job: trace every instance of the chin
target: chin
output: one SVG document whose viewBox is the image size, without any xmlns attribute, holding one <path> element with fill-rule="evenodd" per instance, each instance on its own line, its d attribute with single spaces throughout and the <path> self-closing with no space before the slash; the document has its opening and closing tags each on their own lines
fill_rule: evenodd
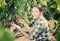
<svg viewBox="0 0 60 41">
<path fill-rule="evenodd" d="M 36 18 L 34 17 L 34 19 L 38 19 Z"/>
</svg>

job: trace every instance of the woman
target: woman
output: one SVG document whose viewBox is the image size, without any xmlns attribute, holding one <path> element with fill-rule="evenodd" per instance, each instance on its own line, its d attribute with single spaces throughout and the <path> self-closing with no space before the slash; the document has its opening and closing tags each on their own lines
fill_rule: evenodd
<svg viewBox="0 0 60 41">
<path fill-rule="evenodd" d="M 41 6 L 37 5 L 35 5 L 32 9 L 32 14 L 35 21 L 34 22 L 33 26 L 31 27 L 28 26 L 28 24 L 26 24 L 24 20 L 19 18 L 16 20 L 18 23 L 22 23 L 29 34 L 25 33 L 27 32 L 25 31 L 17 25 L 13 23 L 12 24 L 13 28 L 14 27 L 20 28 L 19 29 L 24 36 L 28 38 L 32 41 L 32 40 L 36 39 L 36 41 L 49 41 L 48 32 L 49 32 L 49 28 L 47 20 L 44 18 L 43 14 L 43 10 Z"/>
</svg>

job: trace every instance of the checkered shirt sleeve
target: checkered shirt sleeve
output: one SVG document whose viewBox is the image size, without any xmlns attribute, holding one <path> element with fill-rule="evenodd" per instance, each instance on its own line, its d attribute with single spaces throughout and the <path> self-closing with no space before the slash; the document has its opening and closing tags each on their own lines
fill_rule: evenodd
<svg viewBox="0 0 60 41">
<path fill-rule="evenodd" d="M 30 39 L 32 40 L 36 38 L 37 38 L 37 37 L 39 34 L 44 32 L 44 29 L 47 29 L 43 27 L 45 27 L 45 23 L 42 21 L 41 20 L 39 24 L 39 22 L 35 23 L 37 25 L 33 25 L 33 27 L 30 32 Z"/>
</svg>

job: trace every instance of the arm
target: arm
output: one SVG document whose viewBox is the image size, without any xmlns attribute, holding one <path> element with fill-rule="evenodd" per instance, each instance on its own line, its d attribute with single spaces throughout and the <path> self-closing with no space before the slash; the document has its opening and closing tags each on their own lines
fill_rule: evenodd
<svg viewBox="0 0 60 41">
<path fill-rule="evenodd" d="M 20 29 L 24 30 L 23 31 L 27 32 L 27 31 L 24 27 Z"/>
<path fill-rule="evenodd" d="M 31 28 L 29 27 L 27 23 L 24 23 L 26 22 L 22 19 L 19 18 L 18 17 L 16 21 L 19 23 L 22 23 L 28 32 L 29 32 Z"/>
<path fill-rule="evenodd" d="M 17 25 L 15 27 L 19 28 L 19 30 L 26 38 L 30 39 L 30 38 L 29 34 L 25 33 L 27 32 L 21 28 Z"/>
<path fill-rule="evenodd" d="M 25 31 L 26 30 L 24 30 L 19 26 L 14 23 L 10 24 L 14 27 L 18 28 L 19 31 L 26 37 L 30 39 L 29 33 L 28 35 Z"/>
<path fill-rule="evenodd" d="M 23 23 L 24 26 L 27 31 L 30 32 L 31 28 L 27 25 L 29 24 Z"/>
<path fill-rule="evenodd" d="M 25 32 L 21 29 L 20 28 L 21 33 L 27 38 L 30 39 L 30 35 Z"/>
</svg>

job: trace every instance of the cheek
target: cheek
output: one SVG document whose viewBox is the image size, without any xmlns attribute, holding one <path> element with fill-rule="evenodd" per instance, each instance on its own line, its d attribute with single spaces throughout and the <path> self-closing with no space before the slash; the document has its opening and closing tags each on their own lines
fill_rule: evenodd
<svg viewBox="0 0 60 41">
<path fill-rule="evenodd" d="M 34 13 L 32 13 L 32 16 L 34 16 Z"/>
<path fill-rule="evenodd" d="M 39 14 L 40 13 L 35 11 L 31 13 L 33 14 L 32 15 L 35 17 L 36 15 L 36 18 Z"/>
<path fill-rule="evenodd" d="M 34 14 L 37 16 L 40 14 L 38 13 Z"/>
<path fill-rule="evenodd" d="M 33 14 L 32 13 L 33 17 L 38 17 L 40 15 L 37 13 Z"/>
<path fill-rule="evenodd" d="M 34 17 L 36 15 L 33 11 L 32 14 Z"/>
</svg>

